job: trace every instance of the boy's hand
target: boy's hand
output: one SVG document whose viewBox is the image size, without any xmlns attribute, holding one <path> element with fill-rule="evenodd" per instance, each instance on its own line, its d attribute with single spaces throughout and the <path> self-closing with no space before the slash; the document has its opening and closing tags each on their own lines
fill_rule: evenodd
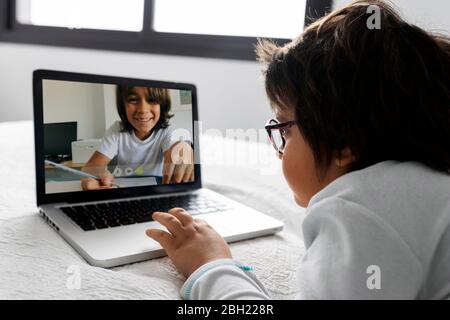
<svg viewBox="0 0 450 320">
<path fill-rule="evenodd" d="M 114 177 L 109 171 L 106 171 L 100 175 L 100 180 L 92 179 L 94 178 L 83 178 L 81 181 L 83 190 L 109 189 L 112 188 L 115 182 Z"/>
<path fill-rule="evenodd" d="M 194 180 L 194 157 L 193 150 L 190 144 L 184 141 L 180 141 L 172 145 L 164 154 L 163 179 L 164 184 L 172 183 L 176 183 L 189 182 Z"/>
<path fill-rule="evenodd" d="M 209 262 L 220 259 L 232 258 L 230 250 L 224 239 L 210 226 L 204 221 L 199 219 L 195 219 L 182 208 L 172 208 L 168 213 L 162 212 L 157 212 L 153 213 L 153 219 L 160 223 L 168 229 L 170 233 L 157 229 L 150 229 L 146 230 L 146 234 L 157 242 L 159 242 L 180 273 L 182 273 L 187 279 L 196 269 Z"/>
</svg>

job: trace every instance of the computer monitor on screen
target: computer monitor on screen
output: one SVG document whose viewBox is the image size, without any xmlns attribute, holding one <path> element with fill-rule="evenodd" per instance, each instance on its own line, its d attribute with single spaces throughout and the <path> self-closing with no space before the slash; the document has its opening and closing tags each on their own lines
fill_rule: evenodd
<svg viewBox="0 0 450 320">
<path fill-rule="evenodd" d="M 45 157 L 49 159 L 60 160 L 67 160 L 71 158 L 71 143 L 77 140 L 77 123 L 76 121 L 70 122 L 50 123 L 44 124 L 44 134 L 45 138 L 44 149 L 44 153 Z"/>
</svg>

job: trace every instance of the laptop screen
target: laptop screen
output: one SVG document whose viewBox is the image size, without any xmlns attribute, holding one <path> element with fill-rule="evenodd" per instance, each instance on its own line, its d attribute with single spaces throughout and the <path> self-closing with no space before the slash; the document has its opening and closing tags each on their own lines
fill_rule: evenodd
<svg viewBox="0 0 450 320">
<path fill-rule="evenodd" d="M 134 83 L 119 84 L 43 79 L 42 84 L 43 137 L 45 194 L 73 192 L 94 192 L 98 190 L 119 189 L 146 186 L 189 184 L 195 180 L 194 172 L 193 105 L 193 91 L 157 86 L 132 85 Z"/>
</svg>

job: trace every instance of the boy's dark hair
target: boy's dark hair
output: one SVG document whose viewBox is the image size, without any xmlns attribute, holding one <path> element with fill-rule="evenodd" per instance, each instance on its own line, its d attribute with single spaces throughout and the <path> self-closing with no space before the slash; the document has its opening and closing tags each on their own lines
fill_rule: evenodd
<svg viewBox="0 0 450 320">
<path fill-rule="evenodd" d="M 161 88 L 152 88 L 148 87 L 146 91 L 147 91 L 147 101 L 153 103 L 160 105 L 160 118 L 157 124 L 153 129 L 154 132 L 162 128 L 166 128 L 170 125 L 169 122 L 170 118 L 174 116 L 170 114 L 171 104 L 171 100 L 169 92 L 169 89 Z M 126 113 L 126 109 L 125 103 L 128 96 L 132 94 L 135 87 L 129 86 L 117 86 L 116 91 L 116 100 L 117 110 L 122 123 L 122 130 L 130 133 L 133 131 L 133 127 L 128 120 Z"/>
<path fill-rule="evenodd" d="M 313 151 L 316 163 L 320 169 L 328 167 L 334 154 L 340 155 L 347 146 L 357 158 L 350 170 L 362 169 L 384 160 L 416 161 L 438 170 L 450 173 L 450 39 L 445 36 L 434 35 L 406 22 L 384 1 L 370 0 L 366 1 L 356 1 L 347 6 L 333 12 L 309 26 L 300 37 L 281 47 L 267 40 L 260 40 L 257 46 L 258 59 L 264 64 L 264 70 L 266 91 L 271 102 L 280 108 L 295 108 L 295 114 L 299 129 Z M 366 10 L 373 5 L 379 6 L 381 29 L 368 29 L 367 21 L 373 15 Z"/>
</svg>

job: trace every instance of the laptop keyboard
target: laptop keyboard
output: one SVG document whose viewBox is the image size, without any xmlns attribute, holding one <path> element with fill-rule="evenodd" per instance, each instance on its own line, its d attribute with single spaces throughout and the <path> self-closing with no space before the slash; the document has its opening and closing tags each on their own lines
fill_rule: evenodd
<svg viewBox="0 0 450 320">
<path fill-rule="evenodd" d="M 192 215 L 205 214 L 220 211 L 228 210 L 229 206 L 221 202 L 198 195 L 182 195 L 160 198 L 130 200 L 126 201 L 79 205 L 60 207 L 63 212 L 85 231 L 109 228 L 133 224 L 153 221 L 151 214 L 155 211 L 161 211 L 166 212 L 175 207 L 180 207 L 185 209 Z"/>
</svg>

